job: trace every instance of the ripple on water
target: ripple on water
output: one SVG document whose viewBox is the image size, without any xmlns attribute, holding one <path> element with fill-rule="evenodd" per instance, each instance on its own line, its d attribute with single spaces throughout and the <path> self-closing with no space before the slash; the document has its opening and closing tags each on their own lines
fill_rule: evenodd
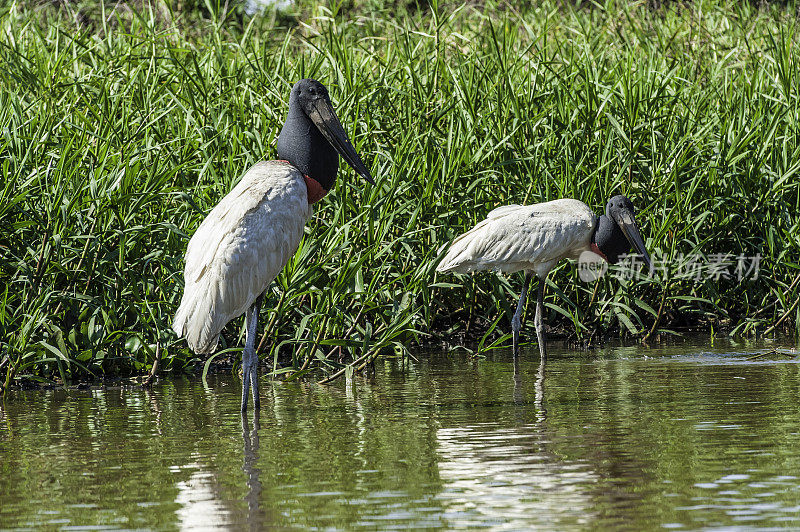
<svg viewBox="0 0 800 532">
<path fill-rule="evenodd" d="M 571 523 L 576 524 L 590 520 L 593 512 L 591 498 L 586 489 L 598 480 L 586 463 L 562 461 L 547 450 L 540 431 L 535 427 L 502 427 L 484 424 L 443 429 L 437 432 L 439 455 L 439 473 L 446 486 L 437 498 L 443 505 L 444 517 L 452 527 L 484 527 L 518 529 L 537 524 Z"/>
</svg>

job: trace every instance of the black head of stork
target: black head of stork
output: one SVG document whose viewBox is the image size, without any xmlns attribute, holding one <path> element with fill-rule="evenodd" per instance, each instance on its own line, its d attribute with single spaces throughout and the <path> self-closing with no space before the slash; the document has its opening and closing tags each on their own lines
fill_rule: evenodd
<svg viewBox="0 0 800 532">
<path fill-rule="evenodd" d="M 605 214 L 600 217 L 593 237 L 593 241 L 604 255 L 609 263 L 614 264 L 618 262 L 620 255 L 625 254 L 633 247 L 637 252 L 641 254 L 649 270 L 652 271 L 652 263 L 648 254 L 637 223 L 634 216 L 635 210 L 630 200 L 625 195 L 618 195 L 613 197 L 607 202 Z"/>
<path fill-rule="evenodd" d="M 326 87 L 318 81 L 311 79 L 302 79 L 293 86 L 290 96 L 288 114 L 277 141 L 277 151 L 279 158 L 287 161 L 297 168 L 301 173 L 315 181 L 327 192 L 333 187 L 339 165 L 337 153 L 341 155 L 352 168 L 367 181 L 374 184 L 369 171 L 353 147 L 334 110 Z"/>
</svg>

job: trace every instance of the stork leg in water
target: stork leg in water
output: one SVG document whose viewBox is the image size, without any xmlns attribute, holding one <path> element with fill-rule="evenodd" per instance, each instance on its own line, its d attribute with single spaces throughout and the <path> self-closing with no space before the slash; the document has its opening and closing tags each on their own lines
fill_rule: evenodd
<svg viewBox="0 0 800 532">
<path fill-rule="evenodd" d="M 513 354 L 514 358 L 517 358 L 519 354 L 519 335 L 521 327 L 521 318 L 526 302 L 528 289 L 532 272 L 526 270 L 525 275 L 524 282 L 520 296 L 515 313 L 512 319 L 513 342 Z"/>
<path fill-rule="evenodd" d="M 258 389 L 258 378 L 257 374 L 258 366 L 258 358 L 255 347 L 255 342 L 257 331 L 258 314 L 263 295 L 258 297 L 254 303 L 246 312 L 246 338 L 245 345 L 242 355 L 242 379 L 243 385 L 242 390 L 241 411 L 246 413 L 248 401 L 248 392 L 252 387 L 253 405 L 255 409 L 260 409 L 260 401 Z"/>
<path fill-rule="evenodd" d="M 522 290 L 515 313 L 512 319 L 513 341 L 513 356 L 516 358 L 519 354 L 519 335 L 521 328 L 521 318 L 526 302 L 528 289 L 533 272 L 526 271 Z M 545 279 L 539 279 L 537 290 L 537 300 L 535 318 L 534 320 L 541 357 L 544 358 L 546 354 L 545 341 L 542 318 L 543 310 L 543 300 L 545 283 Z"/>
<path fill-rule="evenodd" d="M 535 325 L 541 358 L 543 361 L 546 355 L 545 340 L 545 336 L 543 326 L 543 303 L 544 291 L 546 279 L 540 277 L 537 290 L 537 303 L 534 324 Z"/>
</svg>

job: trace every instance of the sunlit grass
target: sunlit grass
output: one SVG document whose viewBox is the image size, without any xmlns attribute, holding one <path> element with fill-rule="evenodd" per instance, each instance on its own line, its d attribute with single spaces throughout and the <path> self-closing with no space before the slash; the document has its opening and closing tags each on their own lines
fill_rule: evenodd
<svg viewBox="0 0 800 532">
<path fill-rule="evenodd" d="M 438 248 L 501 204 L 538 202 L 564 197 L 580 198 L 599 212 L 613 193 L 627 193 L 639 210 L 648 246 L 665 265 L 658 277 L 626 282 L 605 278 L 597 286 L 581 283 L 569 263 L 550 275 L 547 322 L 580 341 L 610 335 L 644 336 L 666 331 L 709 330 L 746 334 L 763 332 L 783 318 L 774 332 L 797 332 L 800 324 L 800 175 L 797 14 L 787 9 L 701 1 L 659 10 L 620 2 L 574 8 L 553 1 L 519 11 L 504 5 L 441 7 L 400 17 L 384 11 L 339 13 L 318 6 L 296 26 L 273 14 L 239 23 L 215 16 L 189 29 L 167 25 L 146 13 L 113 28 L 79 30 L 71 20 L 11 6 L 0 13 L 0 171 L 4 177 L 0 191 L 0 367 L 7 385 L 15 374 L 49 379 L 139 373 L 150 366 L 158 344 L 167 369 L 179 370 L 198 361 L 168 328 L 182 291 L 182 259 L 188 236 L 246 169 L 258 160 L 272 158 L 292 82 L 312 76 L 328 85 L 343 123 L 379 182 L 366 190 L 344 165 L 336 189 L 319 204 L 298 253 L 270 289 L 260 318 L 266 333 L 261 356 L 291 372 L 314 368 L 330 375 L 354 360 L 404 353 L 414 342 L 432 338 L 458 344 L 466 331 L 486 348 L 506 333 L 520 279 L 484 274 L 471 277 L 433 275 Z M 743 280 L 685 276 L 681 261 L 698 254 L 762 255 L 758 279 Z M 240 319 L 225 329 L 222 347 L 240 347 Z"/>
</svg>

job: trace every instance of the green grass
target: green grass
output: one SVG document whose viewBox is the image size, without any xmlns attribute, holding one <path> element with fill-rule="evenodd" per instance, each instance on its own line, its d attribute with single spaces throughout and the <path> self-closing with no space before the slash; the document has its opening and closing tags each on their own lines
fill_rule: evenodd
<svg viewBox="0 0 800 532">
<path fill-rule="evenodd" d="M 317 369 L 316 375 L 334 374 L 353 361 L 404 353 L 417 342 L 429 340 L 487 346 L 506 344 L 520 277 L 433 275 L 438 248 L 500 205 L 574 197 L 600 211 L 613 193 L 626 192 L 637 206 L 648 248 L 666 266 L 658 277 L 581 283 L 572 265 L 565 263 L 549 276 L 546 322 L 578 343 L 609 336 L 643 337 L 695 329 L 739 335 L 797 333 L 800 329 L 800 144 L 798 17 L 793 8 L 701 1 L 656 9 L 641 3 L 612 2 L 574 7 L 554 1 L 519 9 L 503 4 L 437 6 L 396 15 L 380 6 L 347 11 L 303 4 L 293 16 L 240 17 L 206 3 L 207 17 L 190 25 L 168 24 L 147 10 L 116 23 L 116 15 L 80 29 L 68 15 L 15 5 L 0 10 L 0 280 L 0 368 L 5 386 L 22 377 L 58 380 L 145 372 L 159 346 L 167 371 L 193 367 L 199 361 L 169 329 L 182 289 L 182 258 L 189 234 L 251 164 L 272 157 L 293 81 L 313 76 L 329 86 L 340 117 L 378 180 L 378 186 L 368 188 L 344 165 L 336 189 L 319 204 L 298 253 L 270 288 L 261 315 L 263 357 L 287 371 Z M 758 279 L 693 279 L 679 264 L 693 254 L 762 255 Z M 241 319 L 226 327 L 221 347 L 241 348 Z"/>
</svg>

